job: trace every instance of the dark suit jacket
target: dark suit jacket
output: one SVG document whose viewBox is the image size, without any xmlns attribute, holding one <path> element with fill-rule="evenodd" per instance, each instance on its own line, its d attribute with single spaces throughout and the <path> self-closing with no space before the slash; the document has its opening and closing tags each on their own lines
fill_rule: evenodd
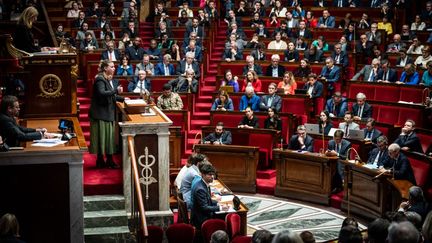
<svg viewBox="0 0 432 243">
<path fill-rule="evenodd" d="M 345 113 L 348 109 L 348 102 L 346 98 L 342 98 L 340 103 L 336 105 L 335 106 L 334 101 L 331 97 L 330 99 L 328 99 L 326 103 L 325 110 L 333 114 L 337 117 L 344 117 Z M 333 111 L 333 107 L 335 108 Z"/>
<path fill-rule="evenodd" d="M 231 53 L 231 49 L 228 49 L 224 50 L 224 51 L 222 59 L 225 60 L 227 58 L 231 58 L 232 54 Z M 239 50 L 237 50 L 237 52 L 235 56 L 234 55 L 235 60 L 241 60 L 243 59 L 243 55 L 241 51 Z"/>
<path fill-rule="evenodd" d="M 389 159 L 390 159 L 388 155 L 388 150 L 386 149 L 383 151 L 382 151 L 378 160 L 377 164 L 378 168 L 380 166 L 384 166 L 384 163 Z M 377 156 L 379 151 L 380 151 L 379 148 L 373 148 L 368 154 L 368 159 L 367 163 L 371 163 L 370 164 L 374 163 L 375 160 Z"/>
<path fill-rule="evenodd" d="M 313 139 L 311 136 L 307 135 L 304 141 L 304 143 L 305 147 L 302 149 L 298 141 L 298 135 L 293 135 L 290 140 L 289 143 L 288 148 L 294 150 L 299 150 L 313 152 Z"/>
<path fill-rule="evenodd" d="M 281 110 L 282 102 L 282 98 L 278 95 L 275 94 L 271 104 L 271 107 L 267 106 L 268 101 L 270 97 L 269 95 L 265 95 L 261 97 L 260 106 L 260 110 L 263 111 L 267 112 L 270 107 L 275 110 L 277 111 L 275 112 L 280 112 Z"/>
<path fill-rule="evenodd" d="M 34 40 L 32 32 L 32 30 L 23 25 L 19 24 L 21 25 L 17 25 L 14 36 L 13 37 L 15 47 L 30 53 L 36 52 L 40 52 L 41 50 L 40 46 L 38 46 L 34 45 Z"/>
<path fill-rule="evenodd" d="M 191 32 L 193 32 L 193 28 L 192 25 L 190 25 L 186 27 L 186 32 L 185 30 L 184 38 L 188 38 L 189 37 Z M 204 36 L 204 30 L 202 26 L 198 26 L 197 29 L 197 36 L 201 38 L 205 37 Z"/>
<path fill-rule="evenodd" d="M 190 89 L 191 94 L 192 93 L 197 93 L 198 89 L 198 82 L 195 78 L 191 80 L 193 81 L 192 82 L 190 86 L 191 87 L 189 87 L 188 80 L 185 78 L 180 78 L 177 84 L 175 88 L 174 86 L 174 91 L 177 92 L 188 92 L 189 88 Z"/>
<path fill-rule="evenodd" d="M 404 154 L 400 153 L 397 159 L 395 160 L 388 157 L 388 159 L 384 162 L 384 166 L 386 169 L 390 169 L 394 167 L 394 178 L 400 180 L 407 180 L 416 185 L 416 182 L 412 168 L 408 159 Z"/>
<path fill-rule="evenodd" d="M 284 60 L 287 61 L 294 59 L 296 63 L 297 62 L 299 61 L 299 52 L 296 50 L 295 50 L 291 53 L 287 51 L 289 50 L 285 50 L 284 53 Z"/>
<path fill-rule="evenodd" d="M 407 147 L 412 151 L 416 152 L 423 153 L 423 150 L 418 136 L 417 136 L 415 132 L 412 132 L 410 135 L 404 136 L 401 135 L 393 142 L 396 143 L 402 148 L 403 147 Z"/>
<path fill-rule="evenodd" d="M 209 135 L 204 138 L 205 141 L 209 141 L 212 143 L 214 143 L 216 141 L 218 141 L 222 143 L 222 144 L 226 144 L 228 145 L 232 143 L 232 135 L 230 131 L 223 130 L 222 134 L 218 135 L 214 132 L 209 134 Z"/>
<path fill-rule="evenodd" d="M 347 67 L 349 64 L 348 56 L 346 52 L 341 52 L 339 55 L 339 65 L 340 63 L 343 67 Z M 336 61 L 336 54 L 334 51 L 331 56 L 335 61 L 335 64 L 337 64 Z"/>
<path fill-rule="evenodd" d="M 20 141 L 28 141 L 37 140 L 42 138 L 42 134 L 34 129 L 30 128 L 26 128 L 21 126 L 17 124 L 14 118 L 1 113 L 0 114 L 0 134 L 3 140 L 7 145 L 11 147 L 20 146 Z"/>
<path fill-rule="evenodd" d="M 255 33 L 258 34 L 259 36 L 263 36 L 265 38 L 269 38 L 271 37 L 269 32 L 267 28 L 264 27 L 263 30 L 263 35 L 259 35 L 259 32 L 260 34 L 260 29 L 258 28 L 255 29 Z"/>
<path fill-rule="evenodd" d="M 262 69 L 260 65 L 256 63 L 254 63 L 254 69 L 253 69 L 257 74 L 258 75 L 262 75 L 263 73 Z M 246 75 L 249 70 L 248 66 L 246 64 L 243 68 L 243 75 Z"/>
<path fill-rule="evenodd" d="M 196 45 L 194 51 L 195 55 L 194 59 L 199 62 L 201 62 L 203 57 L 202 50 L 202 48 L 200 46 Z M 190 51 L 190 50 L 189 46 L 186 46 L 183 50 L 184 54 L 185 54 Z"/>
<path fill-rule="evenodd" d="M 372 114 L 373 110 L 372 106 L 365 102 L 361 118 L 364 119 L 366 119 L 372 117 Z M 359 106 L 356 102 L 352 107 L 352 112 L 354 116 L 357 116 L 359 111 Z"/>
<path fill-rule="evenodd" d="M 329 132 L 333 126 L 332 122 L 328 122 L 328 124 L 327 122 L 324 128 L 324 135 L 328 135 Z M 319 128 L 319 132 L 321 135 L 322 131 L 322 124 L 320 124 Z"/>
<path fill-rule="evenodd" d="M 394 82 L 396 82 L 398 78 L 395 70 L 390 68 L 389 70 L 388 68 L 388 76 L 386 71 L 384 74 L 384 70 L 380 69 L 378 72 L 378 75 L 377 80 L 382 80 L 384 81 L 386 77 L 388 78 L 387 81 Z"/>
<path fill-rule="evenodd" d="M 347 157 L 347 152 L 350 147 L 351 149 L 351 144 L 348 140 L 342 139 L 340 149 L 339 151 L 336 150 L 336 144 L 334 140 L 330 140 L 328 143 L 328 150 L 333 150 L 337 151 L 339 154 L 339 158 L 343 160 L 345 160 Z"/>
<path fill-rule="evenodd" d="M 155 64 L 155 75 L 165 75 L 165 73 L 164 64 L 162 62 Z M 175 75 L 175 72 L 174 65 L 170 63 L 169 62 L 168 67 L 170 75 Z"/>
<path fill-rule="evenodd" d="M 372 133 L 372 137 L 371 141 L 375 144 L 377 143 L 377 138 L 382 135 L 382 132 L 375 128 L 373 128 L 371 132 Z M 365 128 L 363 129 L 364 133 L 364 138 L 366 138 L 369 134 L 368 130 L 366 129 L 368 128 Z"/>
<path fill-rule="evenodd" d="M 315 52 L 316 53 L 312 55 L 308 52 L 310 51 L 305 51 L 304 54 L 305 58 L 309 60 L 310 63 L 317 62 L 321 63 L 322 61 L 323 63 L 323 52 L 322 50 L 318 50 Z"/>
<path fill-rule="evenodd" d="M 128 92 L 133 92 L 137 86 L 139 82 L 139 79 L 133 79 L 130 83 L 129 81 L 128 88 Z M 144 84 L 143 90 L 144 88 L 147 89 L 149 91 L 151 91 L 151 81 L 147 79 L 145 79 Z"/>
<path fill-rule="evenodd" d="M 219 207 L 216 201 L 212 201 L 209 189 L 202 179 L 192 186 L 191 193 L 192 208 L 191 209 L 191 223 L 198 229 L 200 229 L 203 222 L 213 217 L 214 213 L 215 212 L 219 211 Z"/>
<path fill-rule="evenodd" d="M 102 52 L 101 56 L 101 60 L 105 60 L 109 59 L 108 50 L 106 50 Z M 120 61 L 121 57 L 120 52 L 119 53 L 118 49 L 114 49 L 114 55 L 117 61 Z"/>
<path fill-rule="evenodd" d="M 303 34 L 304 39 L 311 39 L 313 36 L 312 32 L 310 31 L 312 30 L 306 29 L 305 30 Z M 297 38 L 300 36 L 299 32 L 300 34 L 299 30 L 297 30 L 294 35 L 296 39 Z"/>
<path fill-rule="evenodd" d="M 319 1 L 318 0 L 314 0 L 314 5 L 315 7 L 319 7 L 320 5 L 319 6 Z M 323 7 L 327 7 L 328 5 L 327 0 L 323 0 Z"/>
<path fill-rule="evenodd" d="M 408 55 L 407 59 L 406 64 L 413 64 L 414 62 L 414 60 L 410 57 Z M 399 66 L 401 61 L 401 60 L 400 56 L 396 61 L 396 66 Z"/>
<path fill-rule="evenodd" d="M 328 72 L 329 68 L 326 66 L 324 66 L 321 72 L 321 76 L 326 78 L 327 80 L 327 84 L 328 82 L 330 86 L 331 84 L 329 83 L 333 83 L 338 81 L 340 77 L 340 69 L 338 66 L 334 65 L 330 71 L 331 72 Z"/>
<path fill-rule="evenodd" d="M 278 65 L 278 77 L 283 77 L 283 76 L 285 72 L 285 67 L 281 65 Z M 272 69 L 273 69 L 272 65 L 269 65 L 266 70 L 266 75 L 264 76 L 270 76 L 271 78 L 272 74 Z"/>
<path fill-rule="evenodd" d="M 122 101 L 125 99 L 122 97 L 117 95 L 118 80 L 113 80 L 114 89 L 110 84 L 108 80 L 107 81 L 101 73 L 96 78 L 93 87 L 93 95 L 91 100 L 91 104 L 89 112 L 89 118 L 96 120 L 101 120 L 110 122 L 115 120 L 116 101 Z"/>
<path fill-rule="evenodd" d="M 125 51 L 125 55 L 127 55 L 128 56 L 130 60 L 137 60 L 142 61 L 143 55 L 145 54 L 145 50 L 141 47 L 137 47 L 139 48 L 137 49 L 133 46 L 129 46 Z"/>
<path fill-rule="evenodd" d="M 177 75 L 181 75 L 185 73 L 186 67 L 186 62 L 187 61 L 184 60 L 180 61 L 176 68 L 176 73 Z M 195 74 L 195 78 L 199 78 L 201 73 L 200 72 L 200 67 L 198 63 L 194 62 L 191 63 L 193 71 L 194 69 Z"/>
<path fill-rule="evenodd" d="M 342 0 L 342 7 L 349 7 L 349 3 L 348 0 Z M 339 1 L 340 0 L 333 0 L 333 6 L 335 7 L 339 7 L 338 5 Z"/>
<path fill-rule="evenodd" d="M 312 98 L 314 98 L 321 97 L 322 95 L 323 89 L 323 85 L 320 81 L 316 81 L 313 88 L 312 93 Z M 304 87 L 305 90 L 308 90 L 310 86 L 309 81 Z"/>
</svg>

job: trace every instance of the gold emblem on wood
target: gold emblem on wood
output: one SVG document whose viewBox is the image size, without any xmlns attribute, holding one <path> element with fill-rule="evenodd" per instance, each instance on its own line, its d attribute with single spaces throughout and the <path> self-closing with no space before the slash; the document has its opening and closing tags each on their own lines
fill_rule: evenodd
<svg viewBox="0 0 432 243">
<path fill-rule="evenodd" d="M 57 75 L 53 74 L 47 74 L 42 77 L 39 82 L 39 87 L 42 93 L 39 94 L 38 97 L 49 98 L 56 98 L 64 95 L 65 94 L 61 92 L 62 86 L 62 82 L 60 78 Z"/>
</svg>

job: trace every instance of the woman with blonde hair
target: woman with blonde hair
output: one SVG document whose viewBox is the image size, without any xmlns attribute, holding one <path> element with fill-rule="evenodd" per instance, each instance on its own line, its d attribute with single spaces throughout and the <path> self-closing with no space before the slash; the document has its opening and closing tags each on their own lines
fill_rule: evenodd
<svg viewBox="0 0 432 243">
<path fill-rule="evenodd" d="M 20 235 L 19 234 L 19 224 L 17 219 L 15 215 L 13 214 L 5 213 L 0 219 L 0 242 L 6 242 L 25 243 L 23 242 L 25 241 L 19 240 Z"/>
<path fill-rule="evenodd" d="M 40 52 L 41 48 L 34 38 L 32 32 L 32 26 L 34 22 L 36 22 L 37 18 L 39 14 L 37 9 L 34 7 L 27 7 L 22 13 L 18 21 L 16 30 L 14 36 L 14 41 L 15 47 L 24 51 L 31 53 L 36 52 Z"/>
<path fill-rule="evenodd" d="M 291 71 L 287 71 L 284 73 L 283 80 L 279 82 L 277 88 L 283 88 L 284 90 L 284 94 L 288 94 L 292 95 L 295 94 L 295 90 L 297 89 L 297 84 L 295 80 L 295 78 L 292 72 Z"/>
</svg>

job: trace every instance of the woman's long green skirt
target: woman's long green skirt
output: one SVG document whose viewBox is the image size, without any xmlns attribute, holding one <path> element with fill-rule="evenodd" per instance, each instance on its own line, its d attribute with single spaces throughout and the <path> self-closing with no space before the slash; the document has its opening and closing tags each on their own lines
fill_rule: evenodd
<svg viewBox="0 0 432 243">
<path fill-rule="evenodd" d="M 96 120 L 90 119 L 90 153 L 97 154 L 113 154 L 115 150 L 114 122 L 110 122 L 101 120 Z"/>
</svg>

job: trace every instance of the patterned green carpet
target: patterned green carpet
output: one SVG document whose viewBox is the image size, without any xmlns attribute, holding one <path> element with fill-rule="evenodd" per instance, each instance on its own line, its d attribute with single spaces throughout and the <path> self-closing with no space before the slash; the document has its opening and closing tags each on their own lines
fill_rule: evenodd
<svg viewBox="0 0 432 243">
<path fill-rule="evenodd" d="M 300 233 L 303 231 L 307 230 L 313 233 L 317 242 L 321 242 L 337 238 L 342 223 L 345 218 L 346 217 L 321 209 L 296 203 L 279 200 L 253 196 L 245 196 L 239 195 L 239 197 L 243 203 L 247 205 L 249 209 L 248 216 L 248 234 L 251 235 L 255 230 L 264 229 L 268 230 L 275 234 L 283 230 L 288 229 Z M 360 224 L 361 229 L 367 228 L 365 226 Z"/>
</svg>

